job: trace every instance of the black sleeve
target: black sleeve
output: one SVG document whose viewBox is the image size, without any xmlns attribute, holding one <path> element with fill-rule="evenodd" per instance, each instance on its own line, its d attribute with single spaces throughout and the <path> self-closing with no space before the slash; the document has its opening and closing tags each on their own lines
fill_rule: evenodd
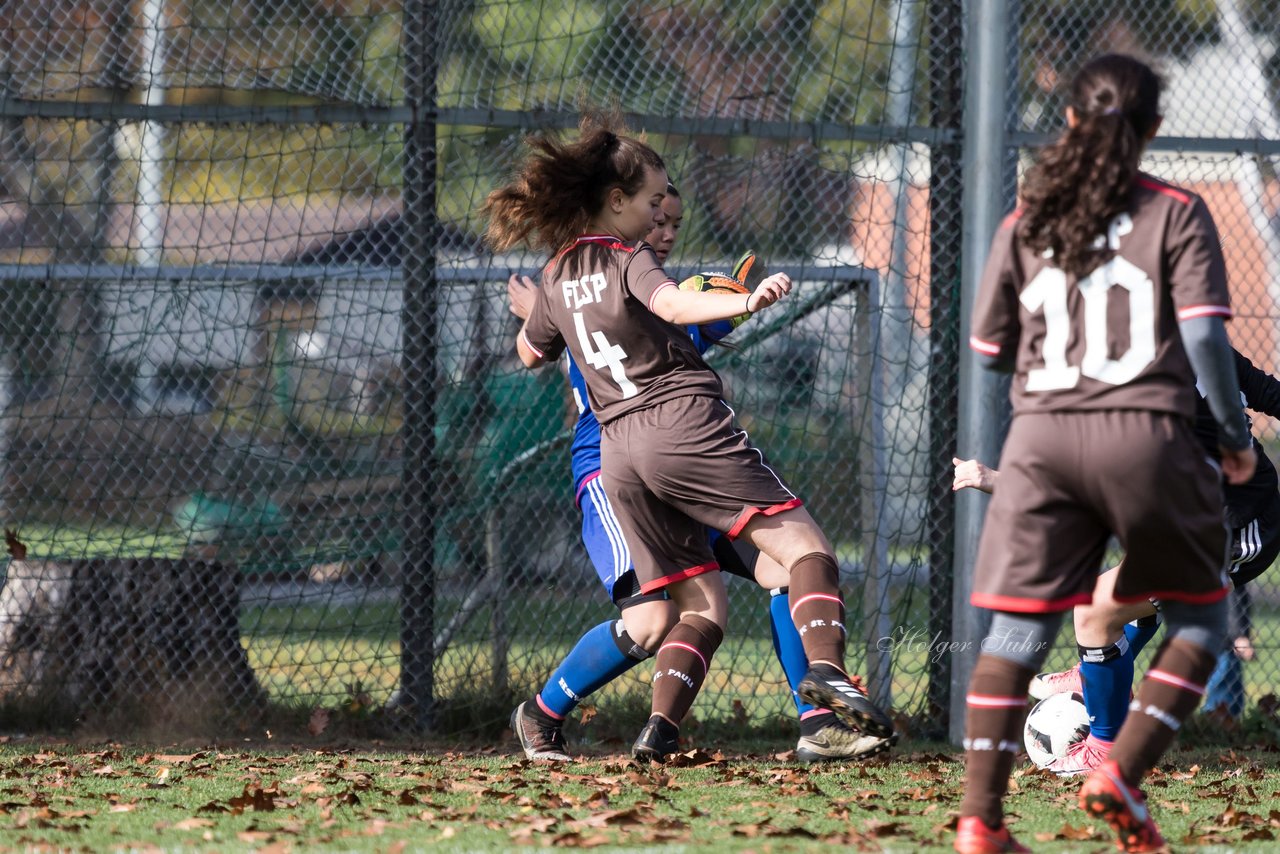
<svg viewBox="0 0 1280 854">
<path fill-rule="evenodd" d="M 1255 366 L 1247 357 L 1233 349 L 1239 385 L 1245 399 L 1247 408 L 1272 417 L 1280 417 L 1280 380 Z"/>
</svg>

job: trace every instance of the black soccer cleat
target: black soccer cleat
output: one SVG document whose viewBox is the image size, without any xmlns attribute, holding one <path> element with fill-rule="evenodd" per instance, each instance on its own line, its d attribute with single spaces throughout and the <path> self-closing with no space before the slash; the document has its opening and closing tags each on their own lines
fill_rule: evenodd
<svg viewBox="0 0 1280 854">
<path fill-rule="evenodd" d="M 653 715 L 646 724 L 633 746 L 632 755 L 635 760 L 642 763 L 661 762 L 668 756 L 679 751 L 679 728 L 659 715 Z"/>
<path fill-rule="evenodd" d="M 797 690 L 801 700 L 814 706 L 831 710 L 847 724 L 866 734 L 886 739 L 894 734 L 894 725 L 889 716 L 869 699 L 856 676 L 852 680 L 834 666 L 823 664 L 811 665 L 808 672 L 799 684 Z"/>
<path fill-rule="evenodd" d="M 528 702 L 519 705 L 512 713 L 510 721 L 511 728 L 519 740 L 527 758 L 534 761 L 547 762 L 569 762 L 571 758 L 566 751 L 566 745 L 561 727 L 558 722 L 552 721 L 548 716 L 537 714 L 526 709 Z"/>
<path fill-rule="evenodd" d="M 806 726 L 807 721 L 801 721 L 802 730 L 796 749 L 796 760 L 807 764 L 847 760 L 862 760 L 884 753 L 894 746 L 899 739 L 896 733 L 883 737 L 866 734 L 852 728 L 837 716 L 832 714 L 823 716 L 828 719 L 823 725 Z"/>
</svg>

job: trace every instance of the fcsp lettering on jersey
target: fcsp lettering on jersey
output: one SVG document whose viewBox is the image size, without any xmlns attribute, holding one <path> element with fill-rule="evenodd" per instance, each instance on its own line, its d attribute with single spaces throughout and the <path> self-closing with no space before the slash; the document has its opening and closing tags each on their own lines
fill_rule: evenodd
<svg viewBox="0 0 1280 854">
<path fill-rule="evenodd" d="M 566 308 L 576 311 L 585 305 L 600 301 L 601 294 L 608 284 L 606 277 L 603 273 L 594 273 L 581 279 L 571 279 L 563 280 L 561 286 Z"/>
</svg>

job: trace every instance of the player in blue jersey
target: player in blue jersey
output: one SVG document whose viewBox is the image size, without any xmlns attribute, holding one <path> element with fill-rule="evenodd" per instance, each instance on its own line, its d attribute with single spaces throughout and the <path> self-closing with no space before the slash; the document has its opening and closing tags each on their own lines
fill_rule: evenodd
<svg viewBox="0 0 1280 854">
<path fill-rule="evenodd" d="M 664 591 L 642 595 L 628 548 L 601 483 L 600 426 L 590 408 L 584 378 L 572 358 L 566 357 L 568 378 L 578 413 L 570 452 L 575 501 L 582 512 L 582 540 L 602 584 L 619 611 L 619 618 L 607 620 L 587 631 L 553 672 L 542 689 L 513 712 L 511 726 L 528 758 L 535 761 L 568 762 L 562 727 L 566 718 L 583 698 L 647 659 L 661 639 L 642 636 L 644 609 L 668 607 Z M 790 686 L 801 723 L 796 758 L 806 762 L 869 757 L 890 748 L 897 736 L 879 737 L 854 731 L 829 710 L 816 708 L 800 699 L 796 688 L 810 667 L 788 605 L 787 571 L 762 554 L 749 570 L 727 538 L 712 530 L 713 550 L 723 569 L 756 582 L 771 592 L 769 609 L 774 647 Z M 675 243 L 683 218 L 682 199 L 674 186 L 669 184 L 660 220 L 645 238 L 664 265 Z M 513 314 L 526 317 L 537 287 L 528 277 L 513 275 L 507 284 Z M 701 353 L 733 331 L 734 321 L 726 320 L 687 329 Z M 747 255 L 734 267 L 734 276 L 744 278 L 755 257 Z"/>
</svg>

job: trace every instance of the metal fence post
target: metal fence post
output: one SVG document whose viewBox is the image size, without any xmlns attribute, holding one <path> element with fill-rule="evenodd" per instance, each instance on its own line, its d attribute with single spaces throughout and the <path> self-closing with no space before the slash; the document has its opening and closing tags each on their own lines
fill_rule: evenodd
<svg viewBox="0 0 1280 854">
<path fill-rule="evenodd" d="M 965 126 L 963 220 L 962 225 L 961 342 L 967 342 L 970 318 L 990 241 L 1005 210 L 1004 161 L 1008 90 L 1008 10 L 1005 0 L 973 0 L 968 9 L 968 34 Z M 953 621 L 956 652 L 952 661 L 952 690 L 949 734 L 953 743 L 962 740 L 965 712 L 965 692 L 989 619 L 989 613 L 969 605 L 977 547 L 987 497 L 970 489 L 957 495 L 955 570 L 953 585 Z M 992 415 L 1007 406 L 1003 399 L 1004 383 L 979 367 L 967 346 L 961 346 L 958 454 L 995 464 L 1002 442 L 999 429 L 1003 420 Z"/>
<path fill-rule="evenodd" d="M 403 203 L 405 224 L 403 271 L 403 338 L 404 458 L 402 490 L 402 551 L 400 704 L 413 714 L 419 728 L 430 725 L 434 695 L 434 667 L 433 644 L 436 576 L 434 563 L 436 478 L 434 429 L 436 417 L 437 359 L 437 318 L 436 247 L 438 227 L 435 210 L 436 143 L 435 130 L 437 4 L 431 0 L 407 0 L 404 15 L 405 95 L 412 114 L 405 134 Z"/>
<path fill-rule="evenodd" d="M 928 414 L 930 443 L 929 492 L 929 637 L 950 638 L 952 634 L 952 608 L 956 530 L 955 501 L 951 492 L 952 472 L 951 458 L 955 454 L 959 391 L 956 370 L 960 342 L 958 305 L 961 274 L 961 145 L 963 86 L 963 0 L 938 0 L 928 6 L 930 105 L 931 126 L 954 134 L 931 149 L 930 192 L 930 298 Z M 940 735 L 949 726 L 952 691 L 952 663 L 949 656 L 930 656 L 928 660 L 928 728 Z"/>
</svg>

